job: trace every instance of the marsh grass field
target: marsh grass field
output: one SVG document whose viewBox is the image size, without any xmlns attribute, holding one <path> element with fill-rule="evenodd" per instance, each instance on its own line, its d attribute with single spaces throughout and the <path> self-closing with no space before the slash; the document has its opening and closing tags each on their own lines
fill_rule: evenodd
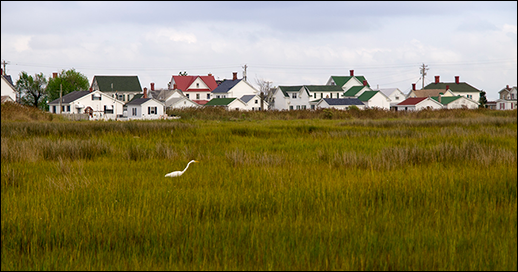
<svg viewBox="0 0 518 272">
<path fill-rule="evenodd" d="M 115 122 L 67 121 L 48 115 L 12 113 L 2 104 L 1 141 L 1 270 L 8 270 L 517 270 L 517 111 L 461 110 L 424 111 L 420 113 L 315 111 L 270 112 L 178 111 L 179 120 Z M 183 169 L 192 158 L 198 160 L 179 178 L 164 178 L 165 173 Z"/>
</svg>

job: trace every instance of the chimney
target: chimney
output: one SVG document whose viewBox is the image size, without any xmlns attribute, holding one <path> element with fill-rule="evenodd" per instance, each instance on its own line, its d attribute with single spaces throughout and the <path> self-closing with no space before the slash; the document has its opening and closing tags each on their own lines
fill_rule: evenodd
<svg viewBox="0 0 518 272">
<path fill-rule="evenodd" d="M 414 82 L 412 85 L 412 90 L 415 91 L 416 89 L 416 85 Z"/>
<path fill-rule="evenodd" d="M 174 83 L 173 88 L 175 91 L 177 89 L 177 85 L 178 84 Z"/>
<path fill-rule="evenodd" d="M 350 70 L 350 75 L 351 77 L 354 76 L 354 70 Z"/>
<path fill-rule="evenodd" d="M 440 79 L 439 81 L 440 76 L 435 76 L 435 82 L 436 84 L 439 83 Z"/>
<path fill-rule="evenodd" d="M 53 72 L 53 78 L 57 78 L 58 73 L 57 72 Z"/>
<path fill-rule="evenodd" d="M 233 72 L 233 80 L 237 80 L 237 72 Z"/>
<path fill-rule="evenodd" d="M 459 84 L 459 76 L 455 76 L 455 83 L 458 84 Z"/>
<path fill-rule="evenodd" d="M 0 68 L 0 72 L 1 70 L 0 74 L 3 75 L 4 75 L 3 70 L 4 69 Z"/>
<path fill-rule="evenodd" d="M 150 83 L 150 90 L 153 91 L 154 91 L 154 83 L 152 83 L 154 82 Z"/>
<path fill-rule="evenodd" d="M 148 88 L 144 87 L 143 98 L 147 98 L 147 89 Z"/>
<path fill-rule="evenodd" d="M 212 76 L 211 72 L 210 74 L 209 72 L 208 76 Z"/>
<path fill-rule="evenodd" d="M 363 82 L 363 86 L 367 86 L 367 81 L 365 79 Z"/>
<path fill-rule="evenodd" d="M 89 92 L 92 92 L 93 90 L 91 86 L 89 89 Z"/>
<path fill-rule="evenodd" d="M 506 85 L 506 89 L 509 90 L 510 90 L 509 85 Z"/>
<path fill-rule="evenodd" d="M 446 92 L 449 88 L 449 85 L 446 85 Z"/>
</svg>

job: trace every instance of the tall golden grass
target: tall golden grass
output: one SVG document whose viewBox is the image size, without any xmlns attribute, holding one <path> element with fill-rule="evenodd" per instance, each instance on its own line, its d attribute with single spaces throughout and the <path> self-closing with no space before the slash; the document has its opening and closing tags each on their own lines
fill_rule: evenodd
<svg viewBox="0 0 518 272">
<path fill-rule="evenodd" d="M 347 112 L 313 112 L 247 113 L 223 112 L 223 117 L 212 116 L 219 111 L 213 109 L 206 111 L 189 111 L 179 120 L 117 122 L 51 121 L 1 120 L 1 148 L 2 270 L 516 270 L 517 182 L 517 127 L 516 112 L 477 111 L 434 111 L 395 116 L 376 117 L 379 111 L 371 111 L 372 118 L 349 116 Z M 165 173 L 183 169 L 190 159 L 198 159 L 180 178 L 164 178 Z"/>
</svg>

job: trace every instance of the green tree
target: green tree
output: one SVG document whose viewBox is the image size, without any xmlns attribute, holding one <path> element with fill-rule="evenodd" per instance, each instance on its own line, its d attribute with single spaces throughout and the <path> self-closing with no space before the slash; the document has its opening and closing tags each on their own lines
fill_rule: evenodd
<svg viewBox="0 0 518 272">
<path fill-rule="evenodd" d="M 34 76 L 29 75 L 24 71 L 22 71 L 19 76 L 19 78 L 16 83 L 16 89 L 19 94 L 21 104 L 26 105 L 33 106 L 41 109 L 45 109 L 46 100 L 47 98 L 46 89 L 47 81 L 43 73 L 37 74 L 33 77 Z"/>
<path fill-rule="evenodd" d="M 48 100 L 49 102 L 59 98 L 60 96 L 60 84 L 61 86 L 63 96 L 74 91 L 88 90 L 89 86 L 89 82 L 86 76 L 78 72 L 74 69 L 66 70 L 63 69 L 56 78 L 50 78 L 47 86 L 46 91 L 48 95 Z"/>
<path fill-rule="evenodd" d="M 479 101 L 479 108 L 486 108 L 487 106 L 487 102 L 486 93 L 485 91 L 481 91 Z"/>
</svg>

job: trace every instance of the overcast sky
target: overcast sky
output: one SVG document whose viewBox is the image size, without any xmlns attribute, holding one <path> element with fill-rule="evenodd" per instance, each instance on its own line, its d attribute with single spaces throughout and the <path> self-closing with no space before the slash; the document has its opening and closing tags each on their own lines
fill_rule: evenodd
<svg viewBox="0 0 518 272">
<path fill-rule="evenodd" d="M 352 69 L 356 75 L 364 75 L 372 88 L 398 88 L 407 94 L 415 82 L 419 90 L 422 85 L 419 68 L 423 64 L 428 66 L 425 85 L 434 81 L 434 76 L 439 75 L 442 82 L 453 82 L 455 76 L 460 76 L 460 80 L 487 92 L 488 100 L 497 100 L 499 91 L 507 85 L 517 86 L 517 1 L 501 2 L 419 2 L 292 2 L 131 2 L 33 2 L 1 1 L 1 60 L 8 62 L 6 69 L 15 81 L 22 70 L 32 75 L 41 72 L 50 77 L 52 73 L 73 68 L 87 76 L 91 84 L 94 75 L 137 75 L 143 88 L 155 82 L 155 88 L 166 88 L 171 76 L 185 70 L 189 75 L 204 75 L 211 73 L 218 79 L 231 78 L 234 71 L 241 78 L 246 63 L 248 82 L 256 86 L 256 79 L 271 81 L 273 85 L 324 85 L 331 75 L 347 76 Z"/>
</svg>

